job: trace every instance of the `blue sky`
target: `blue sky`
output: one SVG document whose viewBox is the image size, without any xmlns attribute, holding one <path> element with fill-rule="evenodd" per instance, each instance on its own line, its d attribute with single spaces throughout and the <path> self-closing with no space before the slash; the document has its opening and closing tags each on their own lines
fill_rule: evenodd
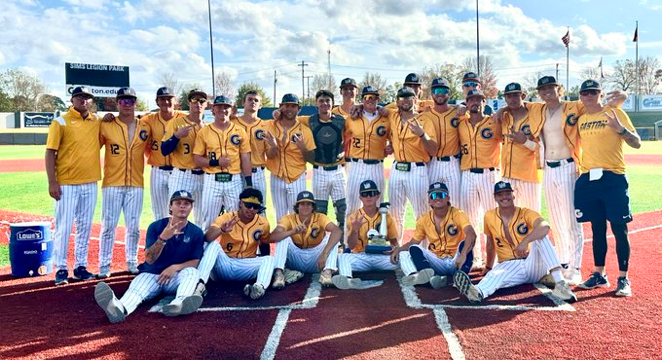
<svg viewBox="0 0 662 360">
<path fill-rule="evenodd" d="M 327 68 L 327 49 L 331 48 L 332 71 L 337 82 L 348 76 L 360 79 L 366 71 L 378 72 L 390 83 L 401 81 L 408 72 L 447 62 L 460 64 L 464 58 L 475 55 L 475 2 L 458 0 L 373 0 L 230 1 L 212 0 L 214 39 L 214 68 L 232 75 L 237 86 L 246 81 L 256 81 L 272 94 L 274 69 L 279 73 L 278 94 L 301 91 L 300 60 L 308 62 L 307 75 L 323 74 Z M 136 1 L 80 0 L 43 1 L 33 0 L 3 0 L 0 4 L 0 24 L 4 31 L 0 43 L 0 69 L 17 67 L 36 74 L 44 80 L 53 94 L 64 97 L 64 62 L 128 65 L 131 70 L 131 85 L 152 105 L 161 74 L 172 73 L 183 83 L 195 83 L 211 91 L 207 14 L 207 2 L 203 0 L 142 0 Z M 510 81 L 521 81 L 538 74 L 553 74 L 556 63 L 560 63 L 564 74 L 565 52 L 561 39 L 568 25 L 571 29 L 571 86 L 576 85 L 581 69 L 596 66 L 602 56 L 606 72 L 616 59 L 634 58 L 633 34 L 636 20 L 640 23 L 640 56 L 659 56 L 662 51 L 662 32 L 657 31 L 662 10 L 662 1 L 643 0 L 623 1 L 518 1 L 480 0 L 481 54 L 489 55 L 494 62 L 501 88 Z"/>
</svg>

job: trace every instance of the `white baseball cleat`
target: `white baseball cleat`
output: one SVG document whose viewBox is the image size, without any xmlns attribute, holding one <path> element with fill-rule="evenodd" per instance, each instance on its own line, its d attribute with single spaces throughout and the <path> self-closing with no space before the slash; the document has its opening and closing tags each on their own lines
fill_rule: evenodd
<svg viewBox="0 0 662 360">
<path fill-rule="evenodd" d="M 109 285 L 104 282 L 99 282 L 95 288 L 94 296 L 97 303 L 105 312 L 110 322 L 115 323 L 123 322 L 126 316 L 124 308 L 115 295 Z"/>
<path fill-rule="evenodd" d="M 564 301 L 572 303 L 576 301 L 577 299 L 576 295 L 572 292 L 568 284 L 565 280 L 561 280 L 556 283 L 553 292 L 552 290 L 552 295 Z"/>
<path fill-rule="evenodd" d="M 582 278 L 581 273 L 579 269 L 566 269 L 568 270 L 564 271 L 564 276 L 568 285 L 574 286 L 578 285 L 582 282 Z"/>
<path fill-rule="evenodd" d="M 474 304 L 478 304 L 482 302 L 483 296 L 479 289 L 474 285 L 472 283 L 468 275 L 462 271 L 456 271 L 454 278 L 454 283 L 456 288 L 468 299 L 470 303 Z"/>
<path fill-rule="evenodd" d="M 447 286 L 448 284 L 448 276 L 443 276 L 435 275 L 430 278 L 429 282 L 433 289 L 439 289 Z"/>
<path fill-rule="evenodd" d="M 339 289 L 347 290 L 348 289 L 356 289 L 361 287 L 362 283 L 361 279 L 357 278 L 350 278 L 346 276 L 340 275 L 336 275 L 332 277 L 333 284 Z"/>
<path fill-rule="evenodd" d="M 409 286 L 418 285 L 422 285 L 428 283 L 433 276 L 435 275 L 434 270 L 430 268 L 427 268 L 420 271 L 406 276 L 402 278 L 402 284 Z"/>
<path fill-rule="evenodd" d="M 246 284 L 243 290 L 244 295 L 249 297 L 254 300 L 256 300 L 264 296 L 266 291 L 265 290 L 263 286 L 259 284 L 255 284 L 251 285 L 250 284 Z"/>
<path fill-rule="evenodd" d="M 137 265 L 132 263 L 128 263 L 127 266 L 128 272 L 132 275 L 137 275 L 141 272 L 140 271 Z"/>
<path fill-rule="evenodd" d="M 301 272 L 296 270 L 289 269 L 285 269 L 284 272 L 284 277 L 285 283 L 286 285 L 290 285 L 300 280 L 305 275 Z"/>
<path fill-rule="evenodd" d="M 163 309 L 163 313 L 167 316 L 173 316 L 186 315 L 195 312 L 201 305 L 203 301 L 202 296 L 196 295 L 189 296 L 183 297 L 178 297 L 172 300 L 169 304 L 165 305 Z"/>
<path fill-rule="evenodd" d="M 319 279 L 319 281 L 324 287 L 329 287 L 333 285 L 332 278 L 332 270 L 328 269 L 326 269 L 321 272 Z"/>
</svg>

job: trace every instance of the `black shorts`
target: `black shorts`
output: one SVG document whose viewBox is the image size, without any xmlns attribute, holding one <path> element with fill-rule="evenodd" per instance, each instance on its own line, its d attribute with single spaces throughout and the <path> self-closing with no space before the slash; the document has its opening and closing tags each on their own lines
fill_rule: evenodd
<svg viewBox="0 0 662 360">
<path fill-rule="evenodd" d="M 587 173 L 581 175 L 576 182 L 574 196 L 574 200 L 575 214 L 578 222 L 601 221 L 609 220 L 612 223 L 627 223 L 633 220 L 629 205 L 628 183 L 627 178 L 624 174 L 619 174 L 609 171 L 604 171 L 603 175 L 600 179 L 593 181 L 589 181 L 589 174 Z"/>
</svg>

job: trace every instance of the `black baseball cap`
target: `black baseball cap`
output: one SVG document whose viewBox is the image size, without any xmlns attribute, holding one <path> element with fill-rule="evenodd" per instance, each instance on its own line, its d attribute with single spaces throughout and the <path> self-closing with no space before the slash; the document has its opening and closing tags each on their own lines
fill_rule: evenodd
<svg viewBox="0 0 662 360">
<path fill-rule="evenodd" d="M 379 93 L 377 89 L 370 85 L 364 87 L 363 88 L 361 92 L 361 96 L 364 96 L 369 94 L 378 95 L 379 97 Z"/>
<path fill-rule="evenodd" d="M 585 81 L 581 84 L 580 90 L 580 94 L 582 91 L 591 90 L 602 90 L 601 86 L 599 82 L 595 80 L 590 79 Z"/>
<path fill-rule="evenodd" d="M 308 191 L 301 191 L 297 196 L 296 203 L 307 202 L 315 203 L 314 196 L 312 192 Z"/>
<path fill-rule="evenodd" d="M 171 195 L 170 202 L 171 205 L 173 201 L 182 199 L 185 200 L 189 200 L 190 202 L 194 202 L 193 196 L 192 195 L 189 191 L 185 190 L 178 190 L 180 191 L 176 191 Z"/>
<path fill-rule="evenodd" d="M 512 82 L 514 83 L 511 83 L 506 86 L 503 94 L 518 93 L 522 93 L 522 88 L 520 84 L 518 83 Z"/>
<path fill-rule="evenodd" d="M 432 89 L 441 87 L 450 89 L 450 85 L 448 81 L 446 79 L 442 78 L 437 78 L 433 79 L 431 86 Z"/>
<path fill-rule="evenodd" d="M 468 72 L 464 74 L 463 77 L 462 81 L 463 83 L 473 81 L 480 83 L 480 81 L 476 73 L 472 72 Z"/>
<path fill-rule="evenodd" d="M 130 87 L 122 87 L 117 91 L 116 95 L 116 99 L 129 98 L 137 99 L 137 96 L 135 90 Z"/>
<path fill-rule="evenodd" d="M 494 186 L 494 193 L 495 195 L 500 192 L 505 191 L 513 191 L 511 184 L 508 182 L 502 181 L 498 181 Z"/>
<path fill-rule="evenodd" d="M 87 95 L 90 97 L 95 97 L 87 86 L 78 86 L 73 89 L 71 95 L 73 97 L 79 95 Z"/>
<path fill-rule="evenodd" d="M 220 96 L 216 96 L 213 102 L 213 105 L 225 105 L 232 106 L 233 104 L 231 100 L 227 97 L 223 95 L 218 95 Z"/>
<path fill-rule="evenodd" d="M 357 84 L 355 80 L 351 78 L 346 78 L 341 81 L 340 86 L 341 89 L 347 87 L 352 87 L 358 88 Z"/>
<path fill-rule="evenodd" d="M 434 183 L 433 183 L 429 186 L 428 193 L 429 194 L 437 192 L 444 192 L 448 194 L 449 191 L 447 185 L 441 182 L 436 182 Z"/>
<path fill-rule="evenodd" d="M 412 84 L 413 85 L 421 85 L 420 79 L 416 73 L 411 73 L 407 75 L 404 81 L 404 85 Z"/>
<path fill-rule="evenodd" d="M 300 104 L 297 95 L 290 93 L 286 93 L 282 98 L 281 105 L 286 104 L 294 104 L 298 105 Z"/>
<path fill-rule="evenodd" d="M 398 98 L 403 97 L 412 97 L 416 96 L 415 92 L 414 91 L 411 87 L 406 86 L 398 90 L 397 95 Z"/>
<path fill-rule="evenodd" d="M 157 91 L 156 96 L 157 98 L 162 97 L 175 97 L 175 95 L 172 89 L 168 87 L 160 87 Z"/>
<path fill-rule="evenodd" d="M 477 96 L 479 96 L 483 98 L 484 99 L 486 98 L 482 90 L 478 89 L 473 89 L 468 92 L 466 98 L 467 100 L 472 97 Z"/>
<path fill-rule="evenodd" d="M 375 182 L 371 180 L 365 180 L 360 184 L 360 188 L 359 192 L 360 194 L 374 192 L 380 193 L 378 188 Z"/>
<path fill-rule="evenodd" d="M 195 89 L 190 90 L 187 96 L 187 99 L 190 100 L 195 96 L 197 96 L 201 97 L 205 99 L 208 99 L 208 95 L 202 90 L 197 88 Z"/>
<path fill-rule="evenodd" d="M 540 78 L 537 83 L 537 89 L 538 91 L 541 87 L 549 85 L 554 85 L 559 86 L 559 85 L 555 77 L 553 76 L 545 76 L 541 78 Z"/>
</svg>

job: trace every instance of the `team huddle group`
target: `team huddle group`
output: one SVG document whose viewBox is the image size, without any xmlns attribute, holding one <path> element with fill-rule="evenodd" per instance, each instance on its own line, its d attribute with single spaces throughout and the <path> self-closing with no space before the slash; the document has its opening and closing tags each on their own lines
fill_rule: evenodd
<svg viewBox="0 0 662 360">
<path fill-rule="evenodd" d="M 136 118 L 136 93 L 129 87 L 117 91 L 118 115 L 107 114 L 102 121 L 88 110 L 93 96 L 85 86 L 73 89 L 71 109 L 51 123 L 47 142 L 46 161 L 50 195 L 55 199 L 55 249 L 56 285 L 68 283 L 67 250 L 72 224 L 76 223 L 74 280 L 108 279 L 119 215 L 123 211 L 126 225 L 125 245 L 127 270 L 136 276 L 120 300 L 105 282 L 98 282 L 94 297 L 111 322 L 123 321 L 141 303 L 162 293 L 176 295 L 162 311 L 170 317 L 194 312 L 202 305 L 208 280 L 248 281 L 242 292 L 252 299 L 262 298 L 269 287 L 280 289 L 301 279 L 305 273 L 318 273 L 321 285 L 356 290 L 365 286 L 353 272 L 403 270 L 403 284 L 440 288 L 452 283 L 472 303 L 479 303 L 499 289 L 540 281 L 553 288 L 552 295 L 566 301 L 576 301 L 571 284 L 586 289 L 610 286 L 605 271 L 607 220 L 616 238 L 619 274 L 615 295 L 629 296 L 627 224 L 631 219 L 622 143 L 639 148 L 639 139 L 627 114 L 619 108 L 627 96 L 620 92 L 610 93 L 606 106 L 600 83 L 590 79 L 581 84 L 580 101 L 561 101 L 562 90 L 555 78 L 547 75 L 538 81 L 538 96 L 545 102 L 528 102 L 520 84 L 511 82 L 504 90 L 507 107 L 494 113 L 486 103 L 478 75 L 469 72 L 463 76 L 464 103 L 450 106 L 450 84 L 441 77 L 431 81 L 431 100 L 421 100 L 421 83 L 416 74 L 408 74 L 394 104 L 379 107 L 379 90 L 367 85 L 360 91 L 351 77 L 341 81 L 342 105 L 336 105 L 333 93 L 322 89 L 316 95 L 317 114 L 299 117 L 300 104 L 296 94 L 285 94 L 271 122 L 256 117 L 262 101 L 258 93 L 250 90 L 243 99 L 244 113 L 238 117 L 230 99 L 221 95 L 213 99 L 197 88 L 188 94 L 189 113 L 175 110 L 173 90 L 162 86 L 155 95 L 159 111 Z M 102 225 L 97 276 L 87 270 L 87 250 L 101 172 L 99 148 L 105 147 L 102 193 Z M 147 229 L 144 263 L 138 265 L 139 222 L 143 200 L 143 174 L 145 158 L 151 167 L 150 185 L 152 210 L 156 220 Z M 580 270 L 584 239 L 580 222 L 592 222 L 595 272 L 583 283 Z M 410 201 L 417 221 L 412 235 L 403 240 L 406 202 Z M 279 223 L 273 229 L 264 215 L 267 191 Z M 550 222 L 540 217 L 541 182 L 544 182 Z M 209 102 L 215 121 L 206 125 L 201 118 Z M 485 277 L 475 286 L 467 274 L 477 268 Z M 312 163 L 312 192 L 306 190 L 306 169 Z M 329 200 L 335 210 L 337 224 L 326 216 Z M 384 158 L 394 156 L 392 168 L 384 170 Z M 384 185 L 385 171 L 389 171 L 388 189 Z M 266 185 L 266 169 L 270 172 L 269 192 Z M 389 203 L 383 202 L 387 190 Z"/>
</svg>

